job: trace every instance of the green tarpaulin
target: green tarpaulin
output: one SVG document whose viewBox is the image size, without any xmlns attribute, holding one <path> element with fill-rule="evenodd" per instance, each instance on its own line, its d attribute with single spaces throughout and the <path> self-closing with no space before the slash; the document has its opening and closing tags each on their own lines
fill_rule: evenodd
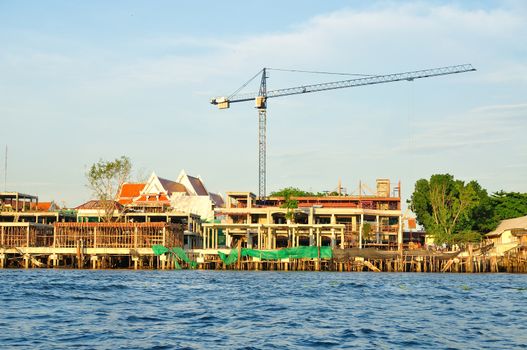
<svg viewBox="0 0 527 350">
<path fill-rule="evenodd" d="M 166 253 L 174 255 L 175 257 L 181 261 L 186 262 L 191 268 L 195 268 L 197 265 L 197 263 L 189 258 L 188 257 L 185 252 L 184 249 L 180 248 L 180 247 L 168 248 L 162 245 L 153 245 L 152 249 L 155 255 L 158 256 Z M 179 265 L 176 260 L 176 267 L 179 267 Z"/>
<path fill-rule="evenodd" d="M 302 247 L 286 248 L 278 250 L 260 250 L 244 248 L 241 249 L 241 253 L 242 257 L 249 257 L 258 258 L 262 260 L 277 260 L 290 258 L 295 259 L 301 259 L 306 258 L 311 259 L 319 257 L 319 248 L 311 246 L 309 247 Z M 220 258 L 226 265 L 230 265 L 234 263 L 238 260 L 238 250 L 233 248 L 229 254 L 218 252 Z M 328 259 L 332 258 L 332 247 L 320 247 L 320 258 L 324 259 Z"/>
<path fill-rule="evenodd" d="M 320 247 L 310 246 L 308 247 L 301 247 L 287 248 L 276 250 L 260 250 L 245 248 L 241 248 L 241 253 L 242 257 L 248 257 L 257 258 L 264 260 L 297 259 L 314 259 L 319 257 L 323 259 L 331 259 L 333 256 L 332 247 Z M 178 260 L 186 262 L 190 267 L 194 268 L 197 266 L 196 262 L 189 259 L 184 250 L 180 247 L 168 248 L 162 245 L 153 245 L 152 249 L 155 255 L 171 254 L 177 258 Z M 218 251 L 219 258 L 227 265 L 230 265 L 234 263 L 238 260 L 238 249 L 232 249 L 229 254 Z M 176 266 L 180 266 L 179 265 L 176 261 Z"/>
</svg>

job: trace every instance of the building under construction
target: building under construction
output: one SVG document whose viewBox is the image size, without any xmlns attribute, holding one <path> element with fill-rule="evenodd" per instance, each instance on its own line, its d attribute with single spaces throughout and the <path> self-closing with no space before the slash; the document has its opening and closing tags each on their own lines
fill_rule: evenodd
<svg viewBox="0 0 527 350">
<path fill-rule="evenodd" d="M 377 179 L 375 193 L 366 195 L 361 188 L 358 195 L 335 195 L 285 198 L 281 197 L 269 197 L 265 200 L 257 200 L 256 195 L 250 192 L 227 192 L 225 208 L 216 209 L 216 216 L 222 218 L 221 223 L 203 223 L 204 238 L 204 249 L 217 249 L 221 247 L 234 247 L 240 240 L 243 247 L 263 249 L 273 249 L 304 246 L 327 246 L 345 248 L 359 247 L 358 248 L 372 247 L 395 250 L 402 249 L 403 237 L 400 183 L 393 187 L 388 179 Z M 286 204 L 292 201 L 296 204 L 294 209 Z"/>
<path fill-rule="evenodd" d="M 169 267 L 174 261 L 165 257 L 155 257 L 151 246 L 158 245 L 169 247 L 183 247 L 184 234 L 182 225 L 158 222 L 154 223 L 125 223 L 121 222 L 97 223 L 56 223 L 52 225 L 33 223 L 14 223 L 0 223 L 0 268 L 7 267 L 59 267 L 82 268 L 86 267 L 99 268 L 162 268 Z"/>
</svg>

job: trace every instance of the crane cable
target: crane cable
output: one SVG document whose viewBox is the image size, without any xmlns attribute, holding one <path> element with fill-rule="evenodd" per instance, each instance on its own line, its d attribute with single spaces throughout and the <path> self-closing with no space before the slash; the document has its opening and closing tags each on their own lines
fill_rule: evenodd
<svg viewBox="0 0 527 350">
<path fill-rule="evenodd" d="M 266 68 L 264 69 L 284 72 L 303 73 L 317 74 L 334 75 L 352 76 L 373 77 L 378 75 L 367 74 L 347 73 L 319 71 L 297 70 L 293 69 L 271 68 Z M 257 77 L 264 71 L 262 69 L 259 71 L 245 83 L 239 88 L 227 97 L 227 99 L 231 99 L 232 97 L 236 95 Z"/>
<path fill-rule="evenodd" d="M 229 95 L 227 99 L 230 99 L 237 94 L 251 82 L 258 76 L 262 73 L 263 69 L 259 71 L 245 83 L 239 88 L 236 91 Z"/>
<path fill-rule="evenodd" d="M 305 73 L 317 74 L 336 75 L 356 76 L 360 76 L 369 77 L 376 76 L 378 75 L 367 74 L 347 73 L 334 72 L 320 71 L 297 70 L 291 69 L 271 68 L 270 68 L 266 68 L 269 70 L 280 71 L 286 72 Z"/>
</svg>

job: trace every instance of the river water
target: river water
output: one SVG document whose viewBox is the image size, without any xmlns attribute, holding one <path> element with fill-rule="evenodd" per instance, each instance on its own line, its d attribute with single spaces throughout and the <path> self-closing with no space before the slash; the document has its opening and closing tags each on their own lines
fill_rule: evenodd
<svg viewBox="0 0 527 350">
<path fill-rule="evenodd" d="M 494 349 L 527 348 L 527 275 L 495 274 L 421 274 L 367 273 L 168 271 L 10 270 L 0 270 L 0 348 L 41 349 L 77 348 L 86 349 L 262 349 L 345 348 L 378 349 L 410 348 L 421 349 Z"/>
</svg>

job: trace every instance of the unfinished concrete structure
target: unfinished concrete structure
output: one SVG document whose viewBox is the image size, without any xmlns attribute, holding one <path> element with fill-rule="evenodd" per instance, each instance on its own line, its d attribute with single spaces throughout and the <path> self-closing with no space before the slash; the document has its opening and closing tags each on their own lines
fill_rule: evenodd
<svg viewBox="0 0 527 350">
<path fill-rule="evenodd" d="M 76 213 L 71 210 L 59 208 L 54 202 L 39 202 L 38 196 L 26 194 L 18 192 L 0 192 L 0 222 L 22 222 L 33 223 L 50 224 L 56 222 L 72 222 L 76 220 Z"/>
<path fill-rule="evenodd" d="M 7 266 L 30 267 L 74 267 L 78 268 L 133 267 L 137 269 L 142 267 L 163 268 L 175 263 L 166 257 L 155 257 L 151 247 L 157 244 L 169 247 L 183 247 L 183 225 L 162 223 L 111 223 L 57 223 L 50 225 L 31 223 L 0 223 L 0 269 Z"/>
<path fill-rule="evenodd" d="M 382 249 L 401 250 L 403 241 L 400 184 L 393 188 L 393 193 L 388 179 L 378 179 L 376 193 L 372 195 L 361 194 L 354 196 L 333 196 L 293 197 L 288 200 L 297 201 L 297 208 L 291 209 L 284 208 L 285 197 L 270 197 L 264 201 L 259 201 L 252 192 L 227 192 L 226 207 L 216 210 L 216 215 L 224 217 L 223 223 L 208 223 L 203 225 L 204 235 L 204 249 L 217 249 L 225 236 L 225 247 L 232 247 L 238 240 L 242 240 L 245 247 L 263 249 L 274 249 L 284 247 L 309 246 L 315 245 L 347 248 L 356 247 L 360 248 L 371 247 Z"/>
</svg>

